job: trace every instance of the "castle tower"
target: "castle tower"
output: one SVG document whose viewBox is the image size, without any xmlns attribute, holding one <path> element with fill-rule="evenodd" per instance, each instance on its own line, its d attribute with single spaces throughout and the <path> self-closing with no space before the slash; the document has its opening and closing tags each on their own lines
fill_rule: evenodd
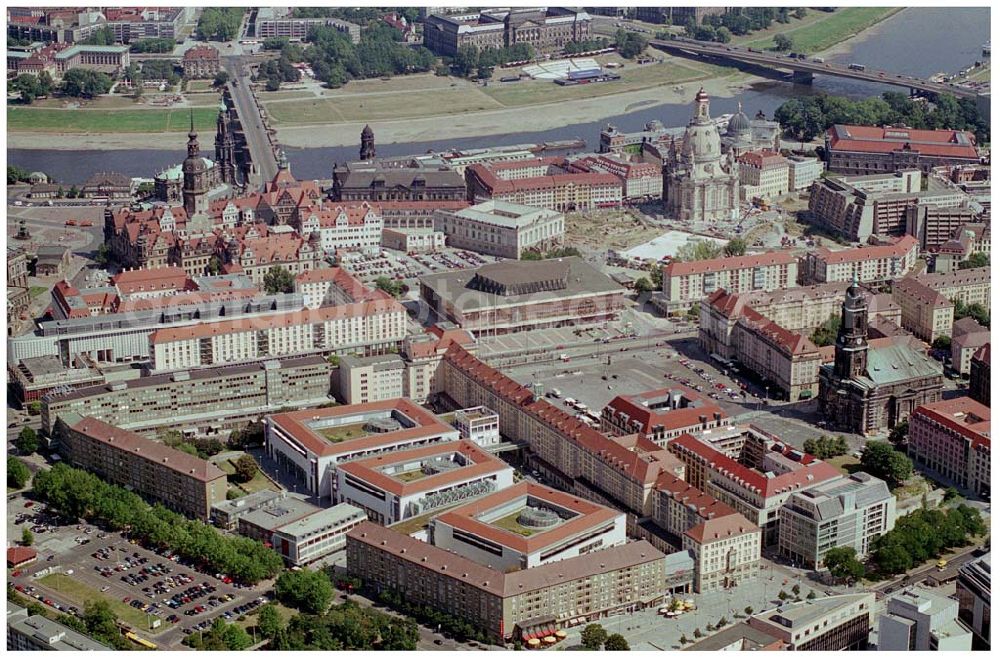
<svg viewBox="0 0 1000 657">
<path fill-rule="evenodd" d="M 185 209 L 189 216 L 202 213 L 206 210 L 206 197 L 208 190 L 208 166 L 204 158 L 200 156 L 200 148 L 193 122 L 193 110 L 191 116 L 191 123 L 187 148 L 188 155 L 182 164 L 183 180 L 183 201 Z"/>
<path fill-rule="evenodd" d="M 850 379 L 861 375 L 866 371 L 868 346 L 867 338 L 868 328 L 868 303 L 856 281 L 847 289 L 842 309 L 842 322 L 835 345 L 834 373 L 844 379 Z"/>
<path fill-rule="evenodd" d="M 361 160 L 368 160 L 376 158 L 374 133 L 367 123 L 361 134 L 361 145 L 359 154 Z"/>
</svg>

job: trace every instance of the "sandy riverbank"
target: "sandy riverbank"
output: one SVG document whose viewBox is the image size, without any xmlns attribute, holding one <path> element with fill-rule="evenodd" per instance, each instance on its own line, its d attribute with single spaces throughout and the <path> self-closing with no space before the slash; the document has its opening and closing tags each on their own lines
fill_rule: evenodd
<svg viewBox="0 0 1000 657">
<path fill-rule="evenodd" d="M 7 149 L 64 150 L 122 150 L 143 149 L 166 150 L 184 150 L 187 136 L 181 132 L 135 133 L 67 133 L 7 131 Z M 210 135 L 202 139 L 202 146 L 211 145 L 211 139 L 215 135 Z"/>
</svg>

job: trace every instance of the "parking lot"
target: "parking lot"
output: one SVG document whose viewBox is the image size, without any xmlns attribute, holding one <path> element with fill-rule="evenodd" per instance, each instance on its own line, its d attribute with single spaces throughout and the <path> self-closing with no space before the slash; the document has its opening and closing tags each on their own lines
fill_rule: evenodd
<svg viewBox="0 0 1000 657">
<path fill-rule="evenodd" d="M 428 274 L 460 269 L 475 268 L 501 260 L 490 256 L 485 256 L 459 249 L 446 248 L 436 252 L 419 254 L 408 254 L 397 251 L 384 250 L 378 255 L 367 255 L 359 253 L 346 254 L 340 264 L 346 270 L 364 282 L 369 283 L 382 276 L 403 282 L 415 290 L 417 278 Z"/>
<path fill-rule="evenodd" d="M 252 611 L 265 602 L 258 587 L 241 586 L 221 573 L 206 573 L 167 551 L 156 552 L 142 547 L 122 533 L 106 532 L 87 524 L 61 525 L 43 512 L 43 505 L 19 498 L 8 503 L 8 536 L 19 536 L 24 526 L 34 529 L 39 556 L 36 562 L 11 573 L 11 579 L 20 592 L 65 613 L 80 613 L 87 601 L 104 597 L 118 617 L 138 633 L 162 646 L 178 645 L 186 634 L 208 628 L 218 616 L 232 621 Z"/>
</svg>

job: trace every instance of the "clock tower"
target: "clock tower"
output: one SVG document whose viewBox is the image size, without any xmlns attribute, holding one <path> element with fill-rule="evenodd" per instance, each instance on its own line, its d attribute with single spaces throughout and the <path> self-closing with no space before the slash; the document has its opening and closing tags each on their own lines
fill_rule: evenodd
<svg viewBox="0 0 1000 657">
<path fill-rule="evenodd" d="M 842 319 L 835 346 L 834 374 L 844 379 L 851 379 L 864 375 L 867 367 L 868 344 L 867 340 L 868 324 L 868 303 L 856 281 L 847 289 L 842 309 Z"/>
</svg>

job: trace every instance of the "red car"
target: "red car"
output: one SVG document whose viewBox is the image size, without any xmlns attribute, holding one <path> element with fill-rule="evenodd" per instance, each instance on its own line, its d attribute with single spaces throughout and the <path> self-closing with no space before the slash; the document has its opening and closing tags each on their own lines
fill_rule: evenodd
<svg viewBox="0 0 1000 657">
<path fill-rule="evenodd" d="M 25 508 L 30 508 L 36 504 L 32 501 L 29 501 L 25 503 Z"/>
<path fill-rule="evenodd" d="M 12 577 L 17 577 L 21 575 L 22 573 L 22 571 L 20 570 L 16 570 L 11 573 Z"/>
</svg>

